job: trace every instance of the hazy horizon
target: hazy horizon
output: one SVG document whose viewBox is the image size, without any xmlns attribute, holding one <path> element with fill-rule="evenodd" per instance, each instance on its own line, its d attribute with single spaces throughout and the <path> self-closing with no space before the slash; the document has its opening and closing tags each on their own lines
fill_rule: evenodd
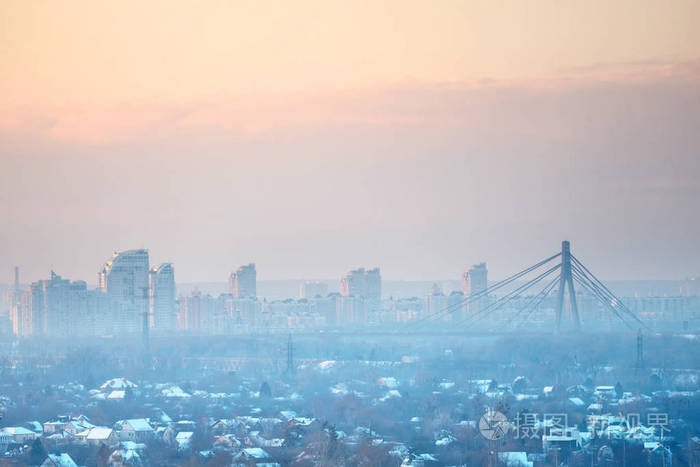
<svg viewBox="0 0 700 467">
<path fill-rule="evenodd" d="M 555 2 L 516 2 L 504 9 L 487 2 L 446 2 L 428 7 L 418 2 L 295 2 L 270 8 L 250 2 L 207 4 L 71 2 L 73 15 L 65 15 L 63 2 L 4 2 L 0 6 L 0 191 L 4 223 L 1 233 L 0 275 L 11 278 L 13 265 L 21 266 L 23 281 L 45 279 L 52 268 L 66 278 L 92 281 L 113 251 L 148 247 L 152 263 L 174 262 L 178 281 L 217 281 L 241 264 L 257 262 L 260 280 L 337 276 L 357 266 L 381 266 L 383 277 L 408 280 L 457 277 L 472 264 L 487 261 L 491 277 L 504 277 L 559 250 L 562 239 L 571 240 L 573 252 L 603 279 L 679 279 L 700 274 L 700 215 L 700 31 L 696 26 L 700 5 L 694 2 L 592 2 L 565 6 Z"/>
</svg>

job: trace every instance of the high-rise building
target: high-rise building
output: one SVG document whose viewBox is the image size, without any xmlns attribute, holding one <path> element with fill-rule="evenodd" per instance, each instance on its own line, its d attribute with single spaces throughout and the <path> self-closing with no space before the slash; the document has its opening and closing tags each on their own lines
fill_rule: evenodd
<svg viewBox="0 0 700 467">
<path fill-rule="evenodd" d="M 375 268 L 367 271 L 363 267 L 346 273 L 341 279 L 340 284 L 340 292 L 342 296 L 346 296 L 361 297 L 375 301 L 380 303 L 381 297 L 381 277 L 379 268 Z"/>
<path fill-rule="evenodd" d="M 363 325 L 367 324 L 368 318 L 368 300 L 361 296 L 348 295 L 348 296 L 340 296 L 336 302 L 336 312 L 335 323 L 339 325 Z"/>
<path fill-rule="evenodd" d="M 124 303 L 124 314 L 114 324 L 118 333 L 135 333 L 140 331 L 144 314 L 149 312 L 149 258 L 148 251 L 143 249 L 114 252 L 111 259 L 106 262 L 99 274 L 99 288 L 114 298 Z"/>
<path fill-rule="evenodd" d="M 47 280 L 42 280 L 32 283 L 30 287 L 31 325 L 34 335 L 41 336 L 69 336 L 83 334 L 82 330 L 83 320 L 85 316 L 84 303 L 84 298 L 87 293 L 86 283 L 82 281 L 71 282 L 51 271 L 51 278 Z"/>
<path fill-rule="evenodd" d="M 464 296 L 463 292 L 459 291 L 452 291 L 448 297 L 448 301 L 447 306 L 454 321 L 463 322 L 467 317 L 466 313 L 468 309 L 465 303 Z"/>
<path fill-rule="evenodd" d="M 700 277 L 690 277 L 685 279 L 682 283 L 681 288 L 681 295 L 687 297 L 696 296 L 700 296 Z"/>
<path fill-rule="evenodd" d="M 33 335 L 33 327 L 32 312 L 30 294 L 28 291 L 20 291 L 13 297 L 13 301 L 10 313 L 10 318 L 12 322 L 12 331 L 16 336 L 27 337 Z"/>
<path fill-rule="evenodd" d="M 366 324 L 367 321 L 376 322 L 381 308 L 381 277 L 379 268 L 368 270 L 360 268 L 346 273 L 341 279 L 339 288 L 342 298 L 339 302 L 337 323 Z"/>
<path fill-rule="evenodd" d="M 339 286 L 339 291 L 342 296 L 364 296 L 365 290 L 365 270 L 362 268 L 353 270 L 345 274 L 341 279 Z"/>
<path fill-rule="evenodd" d="M 322 317 L 327 326 L 335 326 L 337 324 L 337 303 L 341 296 L 336 292 L 323 296 L 317 295 L 308 299 L 312 305 L 314 310 Z"/>
<path fill-rule="evenodd" d="M 176 293 L 175 289 L 174 268 L 171 263 L 163 263 L 150 269 L 149 276 L 150 300 L 150 326 L 156 331 L 172 331 L 176 329 L 177 310 L 175 304 L 175 297 Z"/>
<path fill-rule="evenodd" d="M 438 285 L 434 283 L 429 294 L 425 297 L 425 306 L 424 308 L 426 317 L 433 317 L 438 318 L 441 320 L 449 320 L 451 316 L 448 309 L 448 300 Z"/>
<path fill-rule="evenodd" d="M 12 310 L 13 332 L 19 336 L 80 336 L 111 335 L 124 331 L 119 325 L 123 319 L 126 309 L 134 307 L 99 290 L 88 290 L 86 281 L 72 281 L 64 279 L 51 270 L 51 279 L 32 282 L 28 291 L 23 291 L 20 300 Z"/>
<path fill-rule="evenodd" d="M 486 263 L 482 263 L 475 265 L 464 272 L 462 280 L 462 289 L 466 299 L 482 292 L 487 289 L 487 270 Z M 473 314 L 486 307 L 488 302 L 488 298 L 484 296 L 474 300 L 469 303 L 469 313 Z"/>
<path fill-rule="evenodd" d="M 310 299 L 318 296 L 323 297 L 327 295 L 328 291 L 328 285 L 323 282 L 305 282 L 300 285 L 300 298 Z"/>
<path fill-rule="evenodd" d="M 179 321 L 179 329 L 196 334 L 210 334 L 215 329 L 212 327 L 216 302 L 214 298 L 207 294 L 203 294 L 198 291 L 194 291 L 190 296 L 180 298 L 179 303 L 180 312 Z"/>
<path fill-rule="evenodd" d="M 366 271 L 365 288 L 366 286 L 366 298 L 373 302 L 373 306 L 378 307 L 381 301 L 381 277 L 379 268 L 374 268 Z"/>
<path fill-rule="evenodd" d="M 33 331 L 31 313 L 30 296 L 28 292 L 22 290 L 19 281 L 19 267 L 15 266 L 14 271 L 14 286 L 10 295 L 10 319 L 12 322 L 12 331 L 15 336 L 31 336 Z"/>
<path fill-rule="evenodd" d="M 254 298 L 257 296 L 256 279 L 256 270 L 254 262 L 240 267 L 229 275 L 229 291 L 234 298 Z"/>
<path fill-rule="evenodd" d="M 15 303 L 20 301 L 21 297 L 21 290 L 19 280 L 19 267 L 15 265 L 14 272 L 14 286 L 11 295 L 11 305 L 14 305 Z"/>
</svg>

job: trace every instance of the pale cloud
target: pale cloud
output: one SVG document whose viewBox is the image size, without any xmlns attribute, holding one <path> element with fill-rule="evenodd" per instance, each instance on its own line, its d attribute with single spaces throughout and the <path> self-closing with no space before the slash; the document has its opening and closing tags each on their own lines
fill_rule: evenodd
<svg viewBox="0 0 700 467">
<path fill-rule="evenodd" d="M 41 277 L 51 265 L 69 277 L 90 279 L 106 254 L 118 248 L 151 247 L 155 258 L 177 262 L 179 280 L 220 280 L 234 264 L 255 259 L 267 278 L 302 277 L 335 277 L 349 265 L 379 264 L 389 278 L 456 277 L 466 264 L 485 259 L 497 278 L 553 250 L 563 237 L 573 240 L 576 249 L 604 277 L 673 278 L 696 273 L 700 253 L 690 247 L 700 234 L 700 223 L 694 213 L 700 201 L 700 93 L 695 64 L 655 64 L 643 80 L 607 73 L 573 80 L 558 75 L 547 80 L 432 83 L 408 82 L 346 90 L 245 98 L 220 94 L 187 102 L 153 101 L 32 114 L 3 131 L 0 165 L 0 198 L 6 211 L 0 241 L 13 246 L 3 261 L 21 264 L 29 277 Z"/>
<path fill-rule="evenodd" d="M 0 119 L 0 131 L 17 135 L 27 132 L 29 142 L 38 137 L 50 140 L 97 145 L 128 142 L 159 135 L 174 137 L 181 135 L 193 136 L 227 132 L 240 136 L 260 136 L 270 131 L 298 128 L 308 129 L 349 125 L 388 127 L 466 128 L 471 131 L 489 134 L 508 132 L 554 139 L 573 138 L 579 129 L 557 113 L 556 102 L 565 102 L 576 94 L 602 92 L 611 88 L 626 90 L 638 87 L 653 89 L 685 89 L 692 94 L 700 83 L 700 61 L 678 63 L 655 60 L 642 62 L 602 63 L 585 68 L 568 69 L 547 79 L 515 80 L 487 80 L 435 83 L 408 81 L 393 84 L 342 90 L 322 90 L 290 93 L 286 92 L 242 95 L 235 96 L 223 93 L 185 102 L 153 99 L 116 105 L 66 106 L 41 110 L 5 108 Z M 607 122 L 612 115 L 603 112 L 597 117 Z"/>
</svg>

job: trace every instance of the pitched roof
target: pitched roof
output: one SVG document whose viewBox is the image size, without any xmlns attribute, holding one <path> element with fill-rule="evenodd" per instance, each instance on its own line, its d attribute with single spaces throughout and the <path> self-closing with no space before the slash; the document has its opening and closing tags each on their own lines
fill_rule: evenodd
<svg viewBox="0 0 700 467">
<path fill-rule="evenodd" d="M 112 429 L 107 427 L 97 427 L 90 429 L 87 438 L 89 440 L 107 440 L 112 433 Z"/>
<path fill-rule="evenodd" d="M 127 423 L 136 431 L 153 431 L 153 429 L 149 422 L 145 419 L 141 418 L 142 419 L 129 419 L 124 422 Z"/>
<path fill-rule="evenodd" d="M 23 427 L 6 427 L 1 430 L 12 435 L 35 435 L 35 432 L 34 432 Z"/>
<path fill-rule="evenodd" d="M 70 456 L 66 453 L 62 453 L 60 454 L 48 454 L 48 458 L 55 466 L 60 467 L 77 467 L 77 465 Z"/>
</svg>

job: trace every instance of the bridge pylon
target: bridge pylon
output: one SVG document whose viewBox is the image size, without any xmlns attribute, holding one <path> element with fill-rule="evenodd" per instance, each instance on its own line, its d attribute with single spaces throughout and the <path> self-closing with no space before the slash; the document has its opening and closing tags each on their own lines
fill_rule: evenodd
<svg viewBox="0 0 700 467">
<path fill-rule="evenodd" d="M 562 242 L 561 261 L 561 267 L 555 323 L 555 332 L 560 333 L 562 316 L 564 309 L 564 304 L 565 288 L 568 287 L 572 318 L 575 330 L 580 332 L 581 326 L 573 282 L 571 260 L 570 242 L 566 240 Z"/>
</svg>

